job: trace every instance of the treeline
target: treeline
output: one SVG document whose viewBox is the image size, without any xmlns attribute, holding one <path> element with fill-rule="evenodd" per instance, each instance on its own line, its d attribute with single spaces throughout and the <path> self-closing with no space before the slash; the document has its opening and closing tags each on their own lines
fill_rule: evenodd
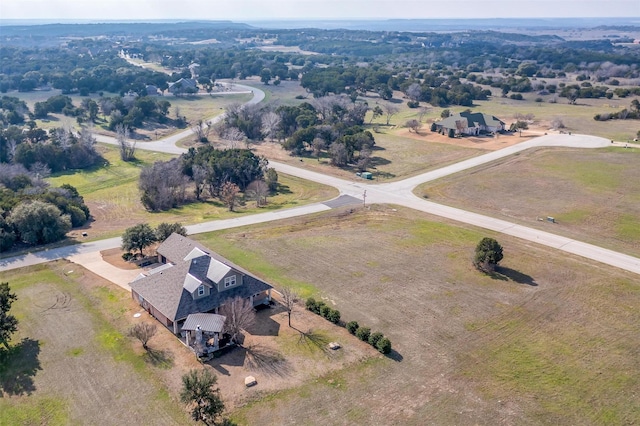
<svg viewBox="0 0 640 426">
<path fill-rule="evenodd" d="M 51 187 L 36 173 L 28 171 L 24 166 L 15 164 L 0 164 L 0 251 L 6 251 L 13 247 L 15 243 L 23 243 L 31 245 L 36 245 L 54 242 L 62 239 L 71 228 L 84 225 L 90 219 L 90 212 L 83 199 L 73 186 L 66 184 L 59 187 Z"/>
<path fill-rule="evenodd" d="M 5 93 L 10 90 L 28 92 L 40 88 L 50 87 L 61 90 L 63 94 L 78 93 L 83 96 L 102 91 L 123 94 L 131 90 L 143 95 L 146 85 L 152 84 L 164 91 L 167 87 L 171 77 L 165 74 L 133 66 L 117 56 L 118 51 L 110 43 L 94 43 L 87 45 L 71 43 L 65 47 L 40 49 L 36 48 L 0 47 L 0 92 Z"/>
<path fill-rule="evenodd" d="M 65 95 L 53 95 L 45 101 L 35 103 L 33 113 L 29 109 L 25 102 L 17 98 L 4 95 L 0 100 L 0 122 L 6 125 L 13 125 L 24 124 L 26 120 L 47 119 L 50 114 L 62 114 L 66 116 L 74 117 L 79 124 L 88 123 L 107 122 L 106 128 L 113 131 L 120 123 L 131 129 L 139 128 L 149 121 L 161 123 L 169 122 L 169 110 L 172 104 L 162 97 L 140 96 L 134 93 L 129 95 L 109 97 L 102 96 L 96 99 L 84 98 L 79 105 L 74 105 L 72 99 Z M 183 117 L 177 117 L 173 124 L 183 128 L 186 124 Z"/>
<path fill-rule="evenodd" d="M 445 107 L 451 105 L 471 106 L 474 100 L 485 100 L 491 95 L 490 91 L 469 83 L 463 83 L 457 75 L 451 75 L 444 70 L 420 71 L 409 75 L 405 72 L 395 74 L 388 70 L 374 66 L 365 68 L 359 67 L 334 67 L 314 69 L 304 74 L 301 80 L 301 85 L 316 97 L 325 96 L 329 94 L 348 94 L 354 98 L 358 95 L 363 95 L 369 92 L 377 92 L 382 99 L 388 100 L 392 98 L 394 90 L 401 90 L 414 101 L 422 101 L 430 103 L 435 106 Z M 527 91 L 524 87 L 519 91 Z"/>
<path fill-rule="evenodd" d="M 190 148 L 188 152 L 175 159 L 164 162 L 157 162 L 143 169 L 140 176 L 139 185 L 142 204 L 150 211 L 167 210 L 190 202 L 206 200 L 210 197 L 219 198 L 232 210 L 236 193 L 252 191 L 259 204 L 268 191 L 274 191 L 277 187 L 277 173 L 272 169 L 267 169 L 268 161 L 263 157 L 257 156 L 247 149 L 233 149 L 219 150 L 208 145 L 197 148 Z M 235 194 L 228 194 L 233 190 Z"/>
</svg>

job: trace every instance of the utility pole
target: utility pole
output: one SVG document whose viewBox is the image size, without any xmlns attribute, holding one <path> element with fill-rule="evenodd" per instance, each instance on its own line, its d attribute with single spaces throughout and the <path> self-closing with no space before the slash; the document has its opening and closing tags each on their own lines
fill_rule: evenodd
<svg viewBox="0 0 640 426">
<path fill-rule="evenodd" d="M 367 208 L 366 207 L 366 195 L 367 191 L 365 190 L 364 189 L 363 196 L 363 207 Z"/>
</svg>

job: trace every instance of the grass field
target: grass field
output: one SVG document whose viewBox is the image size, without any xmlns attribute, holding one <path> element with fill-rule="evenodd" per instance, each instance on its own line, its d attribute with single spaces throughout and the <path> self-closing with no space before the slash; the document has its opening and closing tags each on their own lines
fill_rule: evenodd
<svg viewBox="0 0 640 426">
<path fill-rule="evenodd" d="M 243 424 L 582 424 L 632 424 L 640 422 L 639 379 L 637 357 L 640 341 L 635 331 L 640 324 L 640 281 L 637 276 L 600 265 L 594 266 L 579 258 L 503 236 L 496 237 L 505 248 L 505 258 L 495 278 L 483 275 L 471 268 L 472 249 L 485 232 L 435 221 L 431 217 L 411 211 L 375 205 L 368 211 L 337 211 L 280 223 L 198 236 L 199 240 L 275 284 L 285 283 L 324 300 L 341 311 L 344 320 L 355 320 L 390 337 L 395 351 L 390 358 L 367 361 L 288 391 L 267 394 L 234 411 L 233 418 Z"/>
<path fill-rule="evenodd" d="M 0 367 L 0 425 L 25 425 L 46 424 L 50 425 L 85 424 L 117 425 L 131 423 L 146 423 L 153 418 L 153 424 L 190 424 L 183 407 L 168 395 L 161 376 L 162 369 L 146 362 L 144 357 L 124 335 L 126 327 L 114 324 L 114 318 L 131 317 L 132 302 L 128 294 L 75 265 L 63 261 L 46 265 L 3 273 L 1 279 L 10 282 L 11 288 L 18 297 L 11 310 L 19 320 L 19 331 L 13 338 L 11 351 L 1 353 L 3 360 Z"/>
<path fill-rule="evenodd" d="M 211 220 L 230 218 L 242 214 L 249 214 L 302 205 L 332 198 L 338 195 L 336 190 L 322 185 L 283 175 L 279 176 L 279 190 L 277 194 L 268 198 L 268 205 L 256 209 L 255 202 L 248 201 L 237 207 L 235 212 L 231 212 L 218 200 L 190 204 L 164 212 L 154 213 L 147 212 L 140 202 L 140 197 L 137 185 L 139 175 L 142 168 L 154 162 L 171 158 L 167 155 L 140 150 L 136 152 L 137 162 L 121 162 L 116 148 L 109 146 L 99 146 L 108 165 L 56 175 L 48 179 L 51 184 L 57 186 L 68 183 L 76 187 L 89 207 L 94 220 L 85 228 L 72 231 L 71 235 L 76 235 L 84 230 L 88 232 L 91 239 L 105 238 L 121 235 L 124 229 L 138 223 L 147 222 L 153 226 L 163 222 L 180 222 L 186 225 Z"/>
<path fill-rule="evenodd" d="M 627 253 L 640 257 L 640 170 L 637 166 L 640 159 L 640 148 L 610 148 L 595 150 L 555 149 L 528 151 L 473 170 L 469 173 L 454 175 L 435 182 L 425 184 L 416 189 L 417 194 L 426 196 L 433 201 L 447 204 L 493 216 L 504 217 L 512 221 Z M 553 224 L 536 219 L 553 216 L 558 223 Z"/>
</svg>

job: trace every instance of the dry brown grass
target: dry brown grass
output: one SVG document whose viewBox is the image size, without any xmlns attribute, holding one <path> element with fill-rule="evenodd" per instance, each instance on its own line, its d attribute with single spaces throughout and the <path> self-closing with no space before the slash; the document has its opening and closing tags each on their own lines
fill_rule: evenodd
<svg viewBox="0 0 640 426">
<path fill-rule="evenodd" d="M 581 259 L 503 236 L 497 237 L 506 250 L 502 268 L 493 278 L 476 272 L 470 264 L 474 246 L 485 233 L 440 222 L 414 211 L 378 206 L 366 211 L 335 211 L 314 217 L 203 236 L 204 242 L 276 283 L 283 281 L 316 287 L 317 295 L 337 307 L 345 320 L 356 320 L 391 337 L 395 351 L 390 358 L 360 364 L 305 383 L 289 391 L 268 394 L 232 413 L 241 424 L 594 424 L 640 421 L 640 407 L 634 395 L 639 389 L 636 352 L 640 344 L 632 330 L 640 324 L 638 276 L 601 266 L 595 267 Z"/>
<path fill-rule="evenodd" d="M 640 170 L 637 166 L 640 158 L 640 148 L 611 148 L 600 150 L 580 150 L 564 148 L 547 149 L 528 151 L 475 169 L 469 173 L 455 175 L 419 187 L 415 192 L 438 202 L 448 204 L 494 216 L 505 217 L 511 221 L 622 251 L 636 256 L 640 255 Z M 556 225 L 537 219 L 552 216 L 557 220 Z"/>
</svg>

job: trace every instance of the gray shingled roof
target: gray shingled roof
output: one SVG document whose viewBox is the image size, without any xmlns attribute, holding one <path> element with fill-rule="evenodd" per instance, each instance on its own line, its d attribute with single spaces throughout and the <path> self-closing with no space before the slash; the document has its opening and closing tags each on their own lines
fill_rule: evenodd
<svg viewBox="0 0 640 426">
<path fill-rule="evenodd" d="M 482 113 L 463 112 L 452 115 L 434 124 L 441 126 L 447 129 L 457 129 L 456 121 L 465 121 L 465 127 L 475 127 L 476 123 L 483 126 L 492 127 L 497 127 L 501 124 L 505 124 L 501 120 L 494 116 Z"/>
<path fill-rule="evenodd" d="M 238 296 L 245 298 L 272 288 L 272 286 L 264 282 L 243 269 L 233 264 L 216 253 L 212 253 L 188 260 L 183 260 L 196 246 L 205 252 L 211 252 L 197 243 L 185 237 L 174 234 L 159 247 L 158 253 L 162 247 L 162 255 L 171 260 L 174 265 L 154 274 L 138 279 L 130 284 L 131 288 L 170 320 L 174 321 L 186 318 L 189 314 L 209 312 L 222 305 L 228 300 Z M 223 291 L 219 292 L 216 285 L 206 276 L 213 258 L 230 267 L 243 274 L 243 284 Z M 185 277 L 189 274 L 211 287 L 209 296 L 193 299 L 191 293 L 184 288 Z"/>
</svg>

